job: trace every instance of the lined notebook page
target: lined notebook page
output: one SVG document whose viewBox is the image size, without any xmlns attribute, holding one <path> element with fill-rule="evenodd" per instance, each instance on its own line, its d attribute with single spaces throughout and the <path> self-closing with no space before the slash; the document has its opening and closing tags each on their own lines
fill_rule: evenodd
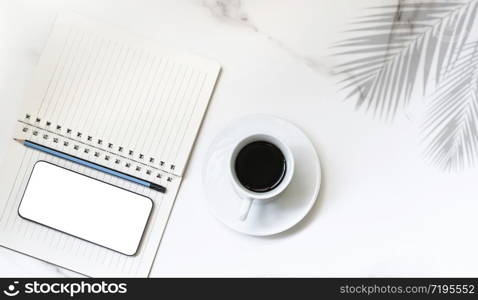
<svg viewBox="0 0 478 300">
<path fill-rule="evenodd" d="M 165 194 L 25 147 L 12 141 L 1 172 L 0 189 L 0 244 L 4 246 L 89 276 L 147 276 L 151 267 L 177 193 L 186 164 L 220 70 L 217 63 L 196 56 L 169 51 L 153 42 L 130 35 L 111 27 L 68 13 L 59 17 L 42 54 L 32 87 L 27 96 L 24 112 L 18 119 L 18 127 L 15 137 L 28 140 L 167 187 Z M 18 216 L 18 208 L 34 165 L 39 160 L 44 160 L 146 196 L 153 200 L 154 207 L 136 256 L 127 256 L 35 223 L 25 220 Z"/>
<path fill-rule="evenodd" d="M 148 276 L 172 207 L 181 179 L 167 183 L 168 192 L 163 194 L 130 182 L 69 162 L 48 155 L 25 147 L 18 143 L 12 143 L 10 150 L 9 161 L 4 169 L 12 173 L 2 172 L 1 182 L 0 243 L 3 246 L 80 273 L 91 277 L 144 277 Z M 18 216 L 18 208 L 34 165 L 40 159 L 72 170 L 102 181 L 121 187 L 146 196 L 153 200 L 154 204 L 150 220 L 142 239 L 137 255 L 129 256 L 117 252 L 24 219 Z"/>
<path fill-rule="evenodd" d="M 153 42 L 127 35 L 122 32 L 74 15 L 62 15 L 58 19 L 40 61 L 33 88 L 28 96 L 24 113 L 20 119 L 50 130 L 68 135 L 77 140 L 181 176 L 206 109 L 220 69 L 217 63 L 194 56 L 167 51 Z M 24 119 L 28 113 L 31 119 Z"/>
</svg>

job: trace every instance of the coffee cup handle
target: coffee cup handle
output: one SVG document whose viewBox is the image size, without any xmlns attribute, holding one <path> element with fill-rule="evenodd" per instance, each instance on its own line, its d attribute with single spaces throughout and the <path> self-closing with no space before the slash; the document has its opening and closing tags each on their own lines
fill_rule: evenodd
<svg viewBox="0 0 478 300">
<path fill-rule="evenodd" d="M 252 205 L 254 199 L 250 198 L 243 198 L 243 201 L 240 208 L 239 219 L 241 221 L 243 221 L 247 219 L 248 215 Z"/>
</svg>

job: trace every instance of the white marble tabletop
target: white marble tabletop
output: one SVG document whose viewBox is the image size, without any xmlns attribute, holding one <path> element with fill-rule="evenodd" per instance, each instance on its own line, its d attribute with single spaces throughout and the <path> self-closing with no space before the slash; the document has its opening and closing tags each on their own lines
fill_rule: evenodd
<svg viewBox="0 0 478 300">
<path fill-rule="evenodd" d="M 478 202 L 477 167 L 469 166 L 454 172 L 447 172 L 432 164 L 424 157 L 421 130 L 424 118 L 424 97 L 415 95 L 413 104 L 399 110 L 393 122 L 387 122 L 362 111 L 356 111 L 354 101 L 344 101 L 332 69 L 338 59 L 330 56 L 331 46 L 356 16 L 383 1 L 323 0 L 158 0 L 112 0 L 24 1 L 0 0 L 0 157 L 5 157 L 6 141 L 11 138 L 22 99 L 32 78 L 32 74 L 57 13 L 65 9 L 110 23 L 177 48 L 186 50 L 217 60 L 223 67 L 221 77 L 208 111 L 151 273 L 153 277 L 176 276 L 478 276 L 478 241 L 476 237 Z M 318 201 L 305 220 L 290 230 L 275 236 L 258 238 L 239 234 L 225 227 L 209 214 L 204 203 L 201 181 L 201 167 L 206 149 L 216 134 L 232 120 L 253 113 L 267 113 L 287 119 L 301 127 L 313 142 L 322 160 L 323 182 Z M 0 247 L 0 276 L 76 276 L 75 273 Z"/>
</svg>

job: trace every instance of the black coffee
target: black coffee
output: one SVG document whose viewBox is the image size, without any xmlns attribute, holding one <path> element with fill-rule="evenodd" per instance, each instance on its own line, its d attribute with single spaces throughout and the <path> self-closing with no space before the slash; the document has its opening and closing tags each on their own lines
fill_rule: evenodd
<svg viewBox="0 0 478 300">
<path fill-rule="evenodd" d="M 275 188 L 280 184 L 284 177 L 286 172 L 286 160 L 281 150 L 276 146 L 271 143 L 264 141 L 257 141 L 246 145 L 239 152 L 235 161 L 235 171 L 237 178 L 242 185 L 253 192 L 266 192 Z"/>
</svg>

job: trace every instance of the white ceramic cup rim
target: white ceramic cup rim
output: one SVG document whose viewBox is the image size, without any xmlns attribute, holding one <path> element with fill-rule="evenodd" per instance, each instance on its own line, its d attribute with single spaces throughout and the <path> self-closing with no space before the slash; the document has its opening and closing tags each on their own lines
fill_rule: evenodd
<svg viewBox="0 0 478 300">
<path fill-rule="evenodd" d="M 232 182 L 237 192 L 243 197 L 253 200 L 267 200 L 272 199 L 282 193 L 287 187 L 291 181 L 294 173 L 294 158 L 291 149 L 277 138 L 266 134 L 252 134 L 240 140 L 236 144 L 231 152 L 229 166 L 229 171 Z M 284 155 L 286 162 L 286 172 L 284 177 L 277 187 L 267 192 L 255 192 L 248 189 L 241 184 L 236 175 L 235 170 L 235 161 L 240 150 L 248 144 L 257 141 L 265 141 L 271 143 L 279 148 Z"/>
</svg>

